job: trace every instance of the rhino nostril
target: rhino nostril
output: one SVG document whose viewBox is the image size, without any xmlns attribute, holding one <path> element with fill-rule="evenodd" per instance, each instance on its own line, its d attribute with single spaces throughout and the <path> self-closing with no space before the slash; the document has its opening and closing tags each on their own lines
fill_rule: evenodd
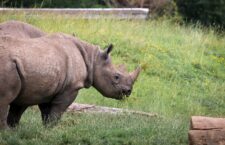
<svg viewBox="0 0 225 145">
<path fill-rule="evenodd" d="M 131 94 L 131 90 L 129 90 L 131 89 L 127 90 L 127 94 L 130 95 Z"/>
<path fill-rule="evenodd" d="M 131 93 L 131 89 L 123 89 L 122 92 L 124 95 L 129 96 Z"/>
<path fill-rule="evenodd" d="M 122 92 L 124 94 L 126 94 L 126 90 L 123 89 Z"/>
</svg>

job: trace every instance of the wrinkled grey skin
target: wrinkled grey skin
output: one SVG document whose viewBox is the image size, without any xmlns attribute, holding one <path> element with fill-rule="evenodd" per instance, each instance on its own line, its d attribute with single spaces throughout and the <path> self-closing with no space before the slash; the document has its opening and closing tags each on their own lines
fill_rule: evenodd
<svg viewBox="0 0 225 145">
<path fill-rule="evenodd" d="M 88 88 L 92 86 L 98 90 L 103 96 L 116 99 L 123 99 L 123 96 L 129 96 L 133 85 L 139 74 L 141 68 L 138 68 L 131 73 L 126 72 L 123 66 L 117 69 L 113 66 L 109 54 L 112 49 L 112 44 L 103 52 L 99 47 L 80 40 L 72 36 L 60 33 L 55 33 L 57 34 L 48 35 L 37 38 L 28 39 L 27 37 L 22 39 L 12 37 L 8 35 L 4 36 L 0 36 L 0 117 L 0 129 L 8 128 L 8 126 L 13 127 L 18 124 L 21 116 L 26 109 L 32 105 L 38 105 L 41 112 L 42 119 L 44 124 L 58 120 L 69 105 L 73 102 L 81 88 Z"/>
</svg>

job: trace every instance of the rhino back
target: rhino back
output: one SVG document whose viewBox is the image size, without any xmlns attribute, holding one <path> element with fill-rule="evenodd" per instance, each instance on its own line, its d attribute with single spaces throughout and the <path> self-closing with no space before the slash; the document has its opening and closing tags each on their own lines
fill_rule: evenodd
<svg viewBox="0 0 225 145">
<path fill-rule="evenodd" d="M 41 37 L 47 35 L 46 33 L 35 27 L 29 24 L 23 22 L 11 20 L 12 21 L 8 21 L 0 24 L 0 35 L 9 36 L 17 38 L 36 38 Z"/>
<path fill-rule="evenodd" d="M 61 91 L 63 91 L 66 87 L 70 87 L 75 90 L 83 87 L 84 81 L 87 75 L 87 73 L 84 61 L 80 53 L 69 40 L 64 39 L 54 36 L 47 36 L 49 37 L 37 38 L 39 39 L 22 40 L 11 38 L 3 41 L 2 43 L 7 49 L 10 56 L 10 61 L 16 62 L 19 71 L 22 87 L 20 94 L 13 103 L 24 104 L 29 104 L 29 105 L 47 102 L 52 99 L 53 96 Z M 5 54 L 0 54 L 1 55 Z"/>
</svg>

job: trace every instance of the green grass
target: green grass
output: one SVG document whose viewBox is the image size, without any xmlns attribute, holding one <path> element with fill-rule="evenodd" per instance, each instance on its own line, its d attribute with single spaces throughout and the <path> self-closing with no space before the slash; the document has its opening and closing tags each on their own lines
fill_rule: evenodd
<svg viewBox="0 0 225 145">
<path fill-rule="evenodd" d="M 41 123 L 39 111 L 36 108 L 28 109 L 22 118 L 21 123 L 17 128 L 9 131 L 1 132 L 0 139 L 0 144 L 88 144 L 127 144 L 176 145 L 188 144 L 188 138 L 189 120 L 192 115 L 204 115 L 216 117 L 225 117 L 225 36 L 217 35 L 212 29 L 203 27 L 196 25 L 181 26 L 174 23 L 170 20 L 137 21 L 127 20 L 115 20 L 107 19 L 89 20 L 79 19 L 69 16 L 46 15 L 4 14 L 0 14 L 0 22 L 13 19 L 20 20 L 30 23 L 50 33 L 57 32 L 73 33 L 78 37 L 91 43 L 99 45 L 103 47 L 110 43 L 114 43 L 115 47 L 112 53 L 112 57 L 115 64 L 125 63 L 130 71 L 134 69 L 136 65 L 140 64 L 143 70 L 135 86 L 132 94 L 129 99 L 122 101 L 118 101 L 102 97 L 95 89 L 82 89 L 79 94 L 75 102 L 86 103 L 144 111 L 157 113 L 158 117 L 149 118 L 149 117 L 128 114 L 124 115 L 89 114 L 66 113 L 58 125 L 52 128 L 44 128 Z"/>
</svg>

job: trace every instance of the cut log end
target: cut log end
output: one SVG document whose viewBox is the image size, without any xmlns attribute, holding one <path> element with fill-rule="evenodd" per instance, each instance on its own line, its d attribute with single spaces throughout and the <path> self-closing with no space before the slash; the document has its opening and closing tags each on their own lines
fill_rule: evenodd
<svg viewBox="0 0 225 145">
<path fill-rule="evenodd" d="M 191 119 L 190 126 L 190 130 L 188 134 L 189 140 L 189 144 L 192 145 L 225 145 L 225 118 L 217 118 L 198 116 L 193 116 Z"/>
<path fill-rule="evenodd" d="M 225 128 L 225 118 L 214 118 L 210 117 L 198 116 L 192 116 L 191 120 L 191 124 L 190 128 L 194 130 L 204 130 L 217 129 L 221 129 Z"/>
</svg>

